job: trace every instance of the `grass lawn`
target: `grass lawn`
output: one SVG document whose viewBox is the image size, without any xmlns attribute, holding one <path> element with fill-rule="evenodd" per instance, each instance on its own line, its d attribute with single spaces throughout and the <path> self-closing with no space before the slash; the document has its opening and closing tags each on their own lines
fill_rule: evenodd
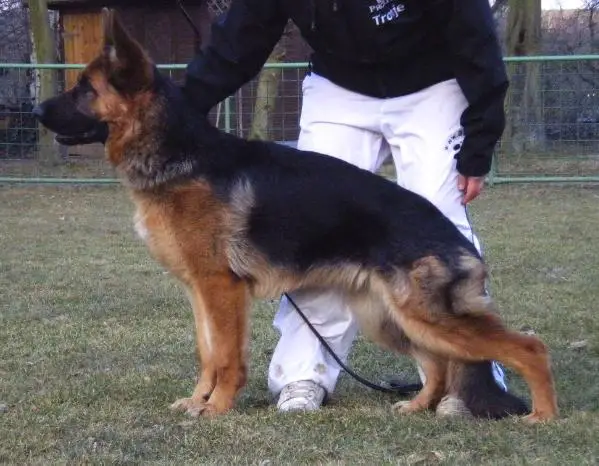
<svg viewBox="0 0 599 466">
<path fill-rule="evenodd" d="M 492 270 L 492 292 L 511 327 L 535 330 L 551 347 L 563 418 L 551 424 L 531 427 L 512 419 L 499 422 L 440 420 L 429 414 L 398 418 L 389 411 L 395 397 L 370 391 L 343 377 L 330 405 L 316 414 L 277 415 L 266 388 L 266 369 L 277 338 L 270 324 L 275 307 L 273 302 L 257 302 L 253 310 L 250 381 L 234 412 L 215 420 L 193 419 L 168 411 L 169 403 L 192 392 L 196 367 L 192 313 L 178 284 L 151 260 L 132 228 L 132 207 L 121 187 L 44 187 L 0 186 L 0 464 L 158 463 L 163 464 L 560 464 L 599 464 L 599 320 L 595 315 L 599 299 L 599 187 L 502 186 L 489 189 L 471 209 Z M 351 364 L 359 373 L 376 380 L 395 373 L 415 380 L 416 372 L 408 358 L 391 356 L 359 338 L 351 357 Z M 510 373 L 511 388 L 527 395 L 521 380 Z"/>
</svg>

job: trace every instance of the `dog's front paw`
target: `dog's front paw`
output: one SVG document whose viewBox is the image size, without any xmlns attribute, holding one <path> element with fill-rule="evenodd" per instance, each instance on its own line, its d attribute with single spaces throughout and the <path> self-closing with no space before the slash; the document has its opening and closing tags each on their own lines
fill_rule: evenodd
<svg viewBox="0 0 599 466">
<path fill-rule="evenodd" d="M 211 417 L 219 413 L 213 404 L 208 403 L 203 399 L 187 398 L 183 398 L 174 402 L 170 407 L 171 410 L 180 412 L 184 412 L 192 417 L 197 417 L 201 416 L 206 417 Z"/>
</svg>

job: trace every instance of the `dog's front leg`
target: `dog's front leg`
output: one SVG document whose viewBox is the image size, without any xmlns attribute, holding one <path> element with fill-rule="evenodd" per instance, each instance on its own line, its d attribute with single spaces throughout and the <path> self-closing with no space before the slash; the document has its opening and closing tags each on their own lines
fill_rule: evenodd
<svg viewBox="0 0 599 466">
<path fill-rule="evenodd" d="M 201 370 L 198 382 L 191 397 L 178 400 L 171 405 L 172 409 L 185 411 L 192 416 L 208 416 L 224 413 L 233 407 L 236 395 L 245 384 L 246 379 L 247 327 L 249 296 L 246 284 L 227 270 L 221 273 L 213 273 L 195 281 L 189 288 L 190 300 L 194 311 L 197 345 L 201 366 Z"/>
</svg>

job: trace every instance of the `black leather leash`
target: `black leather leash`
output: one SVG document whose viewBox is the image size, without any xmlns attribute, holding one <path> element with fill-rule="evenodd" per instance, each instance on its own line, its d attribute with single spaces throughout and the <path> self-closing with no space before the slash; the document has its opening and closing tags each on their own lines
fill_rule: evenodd
<svg viewBox="0 0 599 466">
<path fill-rule="evenodd" d="M 341 359 L 337 356 L 328 343 L 318 332 L 313 325 L 292 298 L 286 292 L 284 295 L 298 314 L 331 356 L 344 371 L 360 383 L 374 390 L 388 393 L 392 393 L 403 396 L 419 391 L 422 387 L 422 383 L 403 384 L 396 381 L 385 381 L 383 385 L 379 385 L 369 381 L 357 374 L 345 365 Z"/>
</svg>

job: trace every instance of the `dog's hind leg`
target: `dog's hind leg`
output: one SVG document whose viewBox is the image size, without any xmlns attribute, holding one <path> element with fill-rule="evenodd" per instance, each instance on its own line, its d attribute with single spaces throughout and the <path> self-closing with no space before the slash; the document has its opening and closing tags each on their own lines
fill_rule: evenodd
<svg viewBox="0 0 599 466">
<path fill-rule="evenodd" d="M 447 366 L 447 360 L 411 343 L 397 322 L 393 317 L 388 305 L 381 297 L 386 295 L 387 286 L 382 284 L 382 288 L 377 286 L 368 293 L 352 295 L 352 309 L 363 334 L 382 347 L 401 354 L 410 354 L 419 364 L 425 375 L 425 382 L 423 387 L 417 395 L 411 400 L 403 400 L 393 405 L 393 410 L 401 414 L 412 413 L 435 407 L 445 393 Z M 406 296 L 406 288 L 402 286 L 404 277 L 400 276 L 393 283 L 392 288 L 396 294 L 401 293 Z M 382 282 L 376 282 L 378 286 Z"/>
<path fill-rule="evenodd" d="M 221 414 L 232 408 L 237 394 L 246 383 L 247 323 L 248 316 L 249 294 L 245 283 L 229 271 L 220 273 L 214 273 L 201 278 L 190 287 L 191 300 L 193 305 L 198 347 L 202 369 L 198 382 L 191 397 L 180 399 L 171 405 L 172 409 L 185 411 L 194 416 Z"/>
<path fill-rule="evenodd" d="M 418 363 L 424 373 L 425 379 L 423 387 L 417 395 L 411 400 L 396 402 L 393 407 L 393 410 L 401 414 L 412 413 L 428 409 L 434 408 L 445 393 L 445 378 L 447 370 L 447 359 L 420 348 L 414 347 L 410 350 L 410 353 Z"/>
<path fill-rule="evenodd" d="M 507 330 L 494 313 L 487 313 L 437 316 L 433 317 L 425 310 L 420 302 L 412 306 L 408 302 L 397 308 L 397 317 L 406 335 L 416 344 L 434 353 L 465 361 L 475 361 L 496 360 L 517 371 L 523 376 L 529 386 L 532 398 L 532 413 L 525 417 L 530 423 L 553 419 L 558 412 L 552 374 L 550 368 L 548 352 L 545 346 L 538 338 Z"/>
</svg>

